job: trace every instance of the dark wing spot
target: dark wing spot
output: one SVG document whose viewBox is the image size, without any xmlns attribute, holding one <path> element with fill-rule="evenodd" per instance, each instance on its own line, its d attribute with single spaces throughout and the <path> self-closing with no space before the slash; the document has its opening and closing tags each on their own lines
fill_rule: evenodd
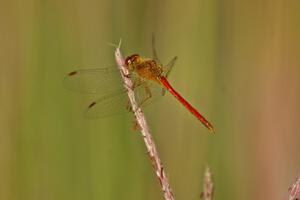
<svg viewBox="0 0 300 200">
<path fill-rule="evenodd" d="M 96 103 L 97 102 L 93 102 L 87 107 L 89 108 L 93 107 Z"/>
<path fill-rule="evenodd" d="M 67 75 L 72 76 L 78 73 L 77 72 L 77 71 L 73 71 L 71 72 Z"/>
</svg>

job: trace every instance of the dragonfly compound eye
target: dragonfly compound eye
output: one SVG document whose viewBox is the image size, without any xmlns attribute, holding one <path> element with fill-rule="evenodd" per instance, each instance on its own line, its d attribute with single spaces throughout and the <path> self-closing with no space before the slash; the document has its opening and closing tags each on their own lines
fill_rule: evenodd
<svg viewBox="0 0 300 200">
<path fill-rule="evenodd" d="M 128 66 L 130 64 L 131 64 L 130 56 L 129 58 L 128 56 L 125 60 L 125 64 Z"/>
<path fill-rule="evenodd" d="M 137 61 L 138 63 L 138 61 L 140 57 L 138 54 L 134 54 L 132 55 L 127 57 L 125 61 L 125 63 L 128 67 L 130 64 L 135 64 Z"/>
</svg>

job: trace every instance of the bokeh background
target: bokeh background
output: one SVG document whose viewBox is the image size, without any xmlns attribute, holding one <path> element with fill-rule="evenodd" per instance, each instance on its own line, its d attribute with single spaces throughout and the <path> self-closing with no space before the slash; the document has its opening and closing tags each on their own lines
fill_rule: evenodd
<svg viewBox="0 0 300 200">
<path fill-rule="evenodd" d="M 13 0 L 0 0 L 0 89 L 0 199 L 7 200 L 55 200 L 111 199 L 138 200 L 163 199 L 159 185 L 152 169 L 140 134 L 133 129 L 132 116 L 124 115 L 103 119 L 89 120 L 82 117 L 82 111 L 89 101 L 98 97 L 72 93 L 63 87 L 62 80 L 68 72 L 80 68 L 114 66 L 114 48 L 107 43 L 117 43 L 121 37 L 123 54 L 139 53 L 145 56 L 151 56 L 151 32 L 156 34 L 158 54 L 165 64 L 176 54 L 179 58 L 169 78 L 175 88 L 206 116 L 216 126 L 216 134 L 212 135 L 169 94 L 146 108 L 146 114 L 176 199 L 200 199 L 205 167 L 209 165 L 213 173 L 215 186 L 215 199 L 284 199 L 292 182 L 300 172 L 300 122 L 300 2 L 295 0 L 272 0 L 225 1 L 211 0 L 166 1 L 135 0 L 117 1 L 85 0 Z"/>
</svg>

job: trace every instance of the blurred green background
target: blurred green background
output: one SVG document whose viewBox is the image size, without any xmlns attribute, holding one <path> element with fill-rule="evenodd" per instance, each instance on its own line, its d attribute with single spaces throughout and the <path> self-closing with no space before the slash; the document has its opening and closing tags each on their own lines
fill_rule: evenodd
<svg viewBox="0 0 300 200">
<path fill-rule="evenodd" d="M 169 79 L 176 89 L 203 113 L 215 126 L 216 134 L 212 135 L 169 94 L 146 109 L 146 114 L 176 199 L 200 199 L 204 169 L 208 164 L 213 172 L 215 185 L 215 199 L 283 199 L 287 193 L 289 185 L 300 172 L 300 122 L 300 2 L 295 0 L 210 1 L 205 0 L 172 1 L 128 0 L 124 1 L 72 0 L 0 0 L 0 81 L 1 85 L 0 104 L 0 199 L 7 200 L 55 200 L 112 199 L 137 200 L 163 199 L 159 185 L 145 152 L 145 148 L 139 132 L 133 130 L 132 116 L 125 115 L 102 119 L 88 120 L 82 116 L 83 109 L 91 99 L 96 99 L 98 95 L 92 96 L 72 93 L 63 87 L 62 80 L 68 72 L 80 68 L 115 66 L 114 49 L 106 43 L 117 43 L 122 37 L 124 55 L 135 53 L 151 57 L 151 32 L 156 34 L 158 54 L 165 64 L 176 54 L 179 58 Z"/>
</svg>

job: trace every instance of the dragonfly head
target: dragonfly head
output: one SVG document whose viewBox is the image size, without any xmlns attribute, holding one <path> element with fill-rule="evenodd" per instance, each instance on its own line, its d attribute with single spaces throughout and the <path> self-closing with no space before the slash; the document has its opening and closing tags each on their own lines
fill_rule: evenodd
<svg viewBox="0 0 300 200">
<path fill-rule="evenodd" d="M 129 70 L 133 70 L 137 64 L 139 64 L 141 62 L 141 58 L 138 54 L 134 54 L 130 56 L 129 56 L 125 59 L 125 63 Z"/>
</svg>

